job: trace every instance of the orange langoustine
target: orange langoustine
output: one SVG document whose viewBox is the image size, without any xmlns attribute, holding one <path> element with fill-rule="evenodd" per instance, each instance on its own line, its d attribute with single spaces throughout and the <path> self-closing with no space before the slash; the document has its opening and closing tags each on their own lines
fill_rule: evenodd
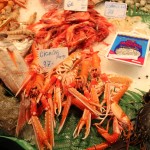
<svg viewBox="0 0 150 150">
<path fill-rule="evenodd" d="M 131 79 L 125 77 L 113 76 L 111 74 L 110 78 L 108 75 L 108 81 L 105 83 L 104 98 L 101 103 L 101 107 L 103 108 L 104 116 L 100 121 L 100 122 L 95 124 L 96 127 L 99 134 L 106 139 L 106 142 L 95 145 L 92 147 L 87 148 L 87 150 L 96 150 L 94 149 L 100 150 L 105 149 L 114 143 L 118 140 L 122 132 L 123 132 L 123 135 L 127 141 L 130 137 L 133 129 L 133 124 L 131 123 L 129 118 L 124 112 L 121 108 L 118 103 L 119 102 L 121 98 L 127 90 L 131 83 Z M 112 120 L 113 129 L 113 133 L 111 134 L 110 135 L 109 130 L 110 122 Z M 108 120 L 106 129 L 103 128 L 103 123 L 107 118 Z M 105 103 L 106 105 L 103 104 Z"/>
<path fill-rule="evenodd" d="M 16 133 L 18 136 L 20 131 L 26 122 L 31 123 L 34 129 L 38 147 L 40 150 L 45 148 L 49 149 L 53 149 L 55 145 L 54 140 L 54 130 L 56 126 L 55 116 L 61 116 L 60 125 L 58 129 L 58 133 L 61 132 L 71 105 L 74 105 L 83 111 L 83 115 L 76 128 L 73 134 L 74 138 L 78 137 L 83 126 L 86 125 L 86 130 L 85 134 L 84 139 L 90 134 L 90 130 L 91 124 L 92 119 L 95 119 L 99 122 L 96 125 L 98 132 L 108 141 L 97 146 L 100 150 L 103 146 L 107 147 L 116 142 L 120 135 L 122 131 L 127 139 L 130 137 L 130 133 L 132 129 L 132 125 L 130 122 L 130 120 L 122 110 L 118 103 L 120 99 L 129 87 L 131 83 L 131 79 L 127 77 L 122 77 L 115 75 L 109 75 L 102 73 L 100 65 L 101 60 L 100 59 L 97 52 L 93 52 L 92 50 L 81 50 L 74 52 L 58 65 L 46 73 L 44 72 L 37 62 L 37 56 L 35 47 L 33 47 L 33 60 L 29 68 L 30 71 L 26 79 L 23 83 L 20 90 L 16 93 L 21 95 L 22 99 L 20 103 L 20 108 L 18 122 L 16 130 Z M 102 127 L 104 120 L 109 119 L 108 123 L 107 128 L 109 128 L 109 122 L 114 119 L 114 134 L 110 135 L 106 132 L 108 131 Z M 45 118 L 44 128 L 41 124 L 39 118 L 44 112 Z M 99 101 L 99 97 L 104 92 L 104 98 L 102 102 Z M 92 147 L 88 149 L 93 149 Z M 91 64 L 90 62 L 94 62 Z"/>
</svg>

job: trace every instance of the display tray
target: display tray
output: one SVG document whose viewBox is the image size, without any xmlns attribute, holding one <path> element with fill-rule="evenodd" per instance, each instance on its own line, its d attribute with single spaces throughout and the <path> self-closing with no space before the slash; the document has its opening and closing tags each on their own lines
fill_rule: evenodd
<svg viewBox="0 0 150 150">
<path fill-rule="evenodd" d="M 114 39 L 115 35 L 115 33 L 111 32 L 108 38 L 106 38 L 105 43 L 100 43 L 94 46 L 94 50 L 99 52 L 99 56 L 101 60 L 101 69 L 102 73 L 113 74 L 121 75 L 130 77 L 133 81 L 127 93 L 128 94 L 125 94 L 121 100 L 120 104 L 122 108 L 131 119 L 135 118 L 138 111 L 142 106 L 142 100 L 141 100 L 144 92 L 143 91 L 147 92 L 150 88 L 150 68 L 149 70 L 150 62 L 150 57 L 148 53 L 147 55 L 147 59 L 144 66 L 138 66 L 120 62 L 108 59 L 106 55 Z M 90 133 L 87 139 L 82 139 L 84 136 L 85 130 L 83 129 L 81 133 L 78 137 L 74 139 L 72 135 L 75 128 L 78 122 L 82 115 L 82 111 L 77 108 L 73 106 L 72 106 L 63 129 L 58 135 L 57 132 L 60 117 L 56 117 L 57 126 L 55 130 L 55 143 L 54 150 L 83 150 L 90 146 L 95 145 L 97 144 L 105 141 L 97 132 L 96 127 L 92 125 Z M 34 0 L 30 1 L 28 0 L 27 9 L 21 9 L 20 19 L 19 17 L 20 22 L 24 22 L 28 20 L 29 16 L 35 12 L 37 12 L 37 19 L 36 21 L 40 20 L 41 16 L 48 10 L 41 4 L 40 0 Z M 103 2 L 95 7 L 96 10 L 102 14 L 100 15 L 104 15 L 104 7 Z M 133 150 L 139 149 L 139 147 L 132 147 L 131 145 L 130 149 Z M 32 149 L 37 149 L 34 145 Z M 95 121 L 93 119 L 92 123 L 93 125 Z M 128 99 L 132 99 L 129 103 Z M 22 147 L 26 148 L 25 144 Z M 106 42 L 108 45 L 106 46 Z"/>
</svg>

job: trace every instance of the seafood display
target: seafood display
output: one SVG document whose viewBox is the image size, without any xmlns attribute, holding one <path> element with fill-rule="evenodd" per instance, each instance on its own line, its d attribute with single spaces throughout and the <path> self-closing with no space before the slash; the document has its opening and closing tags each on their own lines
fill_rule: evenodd
<svg viewBox="0 0 150 150">
<path fill-rule="evenodd" d="M 106 149 L 110 147 L 119 140 L 123 138 L 125 145 L 136 144 L 144 137 L 146 140 L 141 142 L 144 146 L 149 140 L 149 129 L 143 130 L 143 128 L 148 128 L 146 123 L 141 126 L 139 122 L 143 122 L 143 111 L 145 116 L 149 106 L 147 101 L 144 107 L 140 109 L 135 125 L 132 121 L 131 116 L 122 108 L 122 97 L 125 96 L 133 82 L 133 78 L 123 75 L 104 72 L 102 68 L 103 63 L 101 58 L 99 52 L 102 47 L 97 50 L 93 49 L 96 44 L 103 43 L 108 46 L 104 40 L 109 36 L 112 31 L 122 30 L 129 25 L 128 31 L 132 30 L 130 25 L 141 21 L 140 17 L 131 18 L 126 16 L 124 27 L 120 27 L 121 20 L 109 20 L 94 9 L 94 5 L 89 5 L 86 12 L 78 11 L 63 10 L 62 8 L 56 8 L 50 9 L 43 15 L 39 21 L 35 22 L 36 12 L 31 16 L 27 22 L 18 22 L 20 8 L 26 9 L 26 0 L 4 0 L 0 2 L 1 12 L 0 17 L 2 21 L 0 27 L 0 78 L 3 83 L 19 100 L 19 105 L 13 106 L 17 111 L 17 123 L 14 117 L 12 128 L 16 127 L 15 132 L 16 137 L 20 137 L 21 133 L 27 124 L 33 128 L 37 149 L 41 150 L 48 149 L 53 150 L 57 145 L 55 140 L 57 131 L 58 136 L 62 133 L 68 120 L 72 107 L 76 109 L 80 112 L 80 117 L 75 124 L 76 126 L 71 136 L 75 139 L 80 138 L 86 141 L 90 135 L 93 129 L 103 140 L 96 144 L 85 146 L 87 150 L 96 150 Z M 69 55 L 60 63 L 52 68 L 46 69 L 39 64 L 38 50 L 42 50 L 54 48 L 61 48 L 67 46 Z M 129 95 L 126 97 L 129 104 L 132 99 Z M 138 139 L 132 139 L 132 136 L 136 136 Z M 150 98 L 145 95 L 145 100 Z M 58 3 L 62 3 L 62 1 L 55 1 Z M 48 1 L 43 1 L 46 3 L 51 3 Z M 97 3 L 97 0 L 92 2 Z M 5 20 L 1 18 L 6 17 Z M 128 102 L 123 103 L 127 105 Z M 116 29 L 114 26 L 116 23 Z"/>
<path fill-rule="evenodd" d="M 61 132 L 71 105 L 74 105 L 83 111 L 83 115 L 78 124 L 73 134 L 74 138 L 78 137 L 80 133 L 83 126 L 86 126 L 85 131 L 85 135 L 82 139 L 86 139 L 90 133 L 91 122 L 93 118 L 99 121 L 95 124 L 98 131 L 106 140 L 106 142 L 96 146 L 88 148 L 90 150 L 97 148 L 106 148 L 116 141 L 118 139 L 122 132 L 124 132 L 124 136 L 127 140 L 129 138 L 133 127 L 128 116 L 124 112 L 118 104 L 120 99 L 128 89 L 132 81 L 130 78 L 102 73 L 100 66 L 101 61 L 97 53 L 92 50 L 86 50 L 78 51 L 74 52 L 69 56 L 61 63 L 53 69 L 46 73 L 40 67 L 37 63 L 36 54 L 37 50 L 33 49 L 34 59 L 30 66 L 28 75 L 21 86 L 17 94 L 21 93 L 21 100 L 20 105 L 19 116 L 16 131 L 17 136 L 27 121 L 32 124 L 35 134 L 39 150 L 45 147 L 51 150 L 54 146 L 54 129 L 56 125 L 55 116 L 61 116 L 60 124 L 58 129 L 58 133 Z M 114 134 L 110 135 L 106 132 L 109 130 L 109 123 L 113 121 L 114 130 Z M 45 120 L 44 127 L 40 122 L 39 117 L 45 112 Z M 103 121 L 109 120 L 107 125 L 107 129 L 103 129 Z M 99 103 L 99 97 L 104 92 L 104 99 Z M 122 128 L 118 127 L 121 126 Z"/>
<path fill-rule="evenodd" d="M 13 30 L 17 29 L 20 25 L 18 21 L 17 20 L 19 16 L 20 12 L 19 14 L 19 9 L 22 8 L 26 8 L 26 0 L 1 0 L 0 3 L 0 28 L 1 32 L 3 29 L 4 31 L 9 30 Z"/>
<path fill-rule="evenodd" d="M 139 10 L 146 12 L 150 12 L 150 1 L 148 0 L 110 0 L 113 2 L 121 2 L 126 3 L 129 7 L 134 8 L 135 7 Z"/>
<path fill-rule="evenodd" d="M 140 16 L 136 16 L 132 17 L 126 16 L 126 18 L 124 19 L 119 19 L 115 18 L 111 19 L 108 19 L 110 23 L 111 23 L 115 26 L 116 30 L 116 31 L 129 32 L 134 31 L 132 30 L 137 30 L 138 31 L 137 23 L 141 23 L 142 18 Z"/>
<path fill-rule="evenodd" d="M 3 6 L 0 11 L 1 11 L 0 15 L 1 15 L 2 22 L 0 26 L 0 59 L 1 57 L 0 64 L 0 68 L 1 72 L 0 74 L 0 78 L 13 93 L 16 93 L 21 85 L 28 71 L 28 67 L 23 57 L 27 54 L 33 42 L 34 34 L 34 33 L 29 30 L 25 29 L 27 28 L 22 26 L 18 20 L 20 14 L 19 10 L 21 9 L 19 8 L 26 8 L 26 1 L 24 0 L 15 0 L 13 1 L 9 0 L 5 0 L 0 2 L 1 6 Z M 29 17 L 29 22 L 25 22 L 28 23 L 33 23 L 31 19 Z"/>
<path fill-rule="evenodd" d="M 76 50 L 77 49 L 83 49 L 91 47 L 94 43 L 103 41 L 109 34 L 110 32 L 110 28 L 112 27 L 111 23 L 108 22 L 106 18 L 100 15 L 97 11 L 92 8 L 89 8 L 88 11 L 84 12 L 67 11 L 55 9 L 50 10 L 41 17 L 40 21 L 34 24 L 32 24 L 27 28 L 29 29 L 35 33 L 35 44 L 34 44 L 36 49 L 46 49 L 60 47 L 68 47 L 70 53 Z"/>
</svg>

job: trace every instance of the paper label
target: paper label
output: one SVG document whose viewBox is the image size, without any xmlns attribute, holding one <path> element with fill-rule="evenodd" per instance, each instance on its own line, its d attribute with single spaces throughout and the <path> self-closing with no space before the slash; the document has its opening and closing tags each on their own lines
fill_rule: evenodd
<svg viewBox="0 0 150 150">
<path fill-rule="evenodd" d="M 126 3 L 122 3 L 112 2 L 105 2 L 105 8 L 104 15 L 109 18 L 125 18 L 126 17 L 127 5 Z"/>
<path fill-rule="evenodd" d="M 80 11 L 87 11 L 88 1 L 89 0 L 65 0 L 64 3 L 64 8 L 65 10 Z"/>
<path fill-rule="evenodd" d="M 38 54 L 39 62 L 40 66 L 45 68 L 48 69 L 54 67 L 64 60 L 64 59 L 68 57 L 68 48 L 64 47 L 65 48 L 52 48 L 50 49 L 38 50 Z"/>
</svg>

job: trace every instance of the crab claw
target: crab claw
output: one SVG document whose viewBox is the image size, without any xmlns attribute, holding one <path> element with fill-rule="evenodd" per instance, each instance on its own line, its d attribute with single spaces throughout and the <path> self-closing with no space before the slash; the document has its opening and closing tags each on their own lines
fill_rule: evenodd
<svg viewBox="0 0 150 150">
<path fill-rule="evenodd" d="M 113 122 L 113 133 L 110 135 L 107 130 L 103 129 L 105 128 L 99 127 L 100 126 L 96 125 L 97 130 L 107 141 L 107 142 L 111 143 L 111 144 L 116 142 L 121 134 L 120 125 L 119 127 L 118 121 L 116 117 L 114 117 Z"/>
<path fill-rule="evenodd" d="M 103 150 L 109 147 L 109 146 L 117 141 L 121 133 L 120 127 L 118 123 L 118 121 L 116 117 L 114 117 L 113 122 L 113 133 L 111 134 L 108 133 L 108 130 L 101 127 L 99 127 L 96 123 L 96 126 L 98 133 L 102 135 L 107 141 L 100 144 L 95 145 L 86 149 L 87 150 Z"/>
<path fill-rule="evenodd" d="M 97 145 L 95 145 L 86 149 L 87 150 L 102 150 L 106 149 L 109 145 L 109 143 L 105 142 Z"/>
<path fill-rule="evenodd" d="M 45 146 L 46 146 L 47 149 L 52 150 L 52 147 L 48 141 L 48 139 L 44 130 L 37 116 L 32 116 L 30 121 L 31 121 L 35 134 L 36 139 L 39 150 L 44 150 Z"/>
<path fill-rule="evenodd" d="M 87 136 L 88 136 L 90 132 L 91 122 L 91 114 L 89 110 L 85 109 L 84 110 L 83 115 L 78 124 L 75 130 L 74 131 L 73 135 L 75 139 L 78 135 L 79 137 L 79 134 L 83 126 L 86 125 L 86 129 L 85 136 L 84 135 L 83 139 L 87 138 Z"/>
<path fill-rule="evenodd" d="M 92 112 L 92 113 L 98 117 L 102 114 L 101 113 L 95 109 L 92 108 L 94 107 L 90 105 L 87 98 L 76 90 L 75 88 L 68 88 L 69 93 L 70 93 L 84 105 L 85 107 L 86 108 Z"/>
<path fill-rule="evenodd" d="M 61 91 L 61 86 L 60 88 L 61 84 L 59 79 L 57 79 L 56 84 L 56 86 L 54 88 L 54 113 L 58 115 L 59 116 L 62 110 L 62 104 Z"/>
<path fill-rule="evenodd" d="M 62 113 L 62 116 L 58 130 L 58 133 L 60 133 L 61 129 L 62 129 L 64 124 L 66 120 L 66 118 L 69 112 L 69 110 L 71 106 L 71 100 L 72 96 L 70 95 L 68 95 L 67 98 L 67 100 L 65 101 Z"/>
<path fill-rule="evenodd" d="M 90 133 L 91 121 L 92 114 L 91 113 L 88 109 L 84 108 L 83 114 L 82 117 L 79 122 L 73 134 L 73 135 L 75 139 L 78 135 L 79 137 L 79 134 L 84 125 L 86 126 L 85 131 L 86 129 L 85 136 L 83 138 L 83 139 L 87 138 L 87 137 L 89 134 Z M 85 87 L 83 87 L 84 92 L 84 96 L 88 99 L 90 100 L 88 101 L 92 101 L 91 96 L 93 99 L 94 95 L 92 91 L 91 94 L 88 89 Z M 93 105 L 93 110 L 95 108 Z"/>
<path fill-rule="evenodd" d="M 28 123 L 31 123 L 33 127 L 35 135 L 36 141 L 37 141 L 37 145 L 39 150 L 44 150 L 45 148 L 51 150 L 52 150 L 52 145 L 49 143 L 47 135 L 40 122 L 38 117 L 37 116 L 38 112 L 37 111 L 37 103 L 35 98 L 32 98 L 31 101 L 31 106 L 30 111 L 32 116 L 31 117 Z"/>
<path fill-rule="evenodd" d="M 114 114 L 116 117 L 120 122 L 121 123 L 125 126 L 127 127 L 127 131 L 128 131 L 126 135 L 125 135 L 127 139 L 130 137 L 131 133 L 132 129 L 133 131 L 133 126 L 132 122 L 131 122 L 129 117 L 125 114 L 121 107 L 116 103 L 115 102 L 111 104 L 111 109 Z"/>
<path fill-rule="evenodd" d="M 49 141 L 52 146 L 54 146 L 54 129 L 55 123 L 54 114 L 54 110 L 52 100 L 52 95 L 50 94 L 47 95 L 48 99 L 49 100 L 47 100 L 49 107 L 45 114 L 45 131 Z"/>
</svg>

